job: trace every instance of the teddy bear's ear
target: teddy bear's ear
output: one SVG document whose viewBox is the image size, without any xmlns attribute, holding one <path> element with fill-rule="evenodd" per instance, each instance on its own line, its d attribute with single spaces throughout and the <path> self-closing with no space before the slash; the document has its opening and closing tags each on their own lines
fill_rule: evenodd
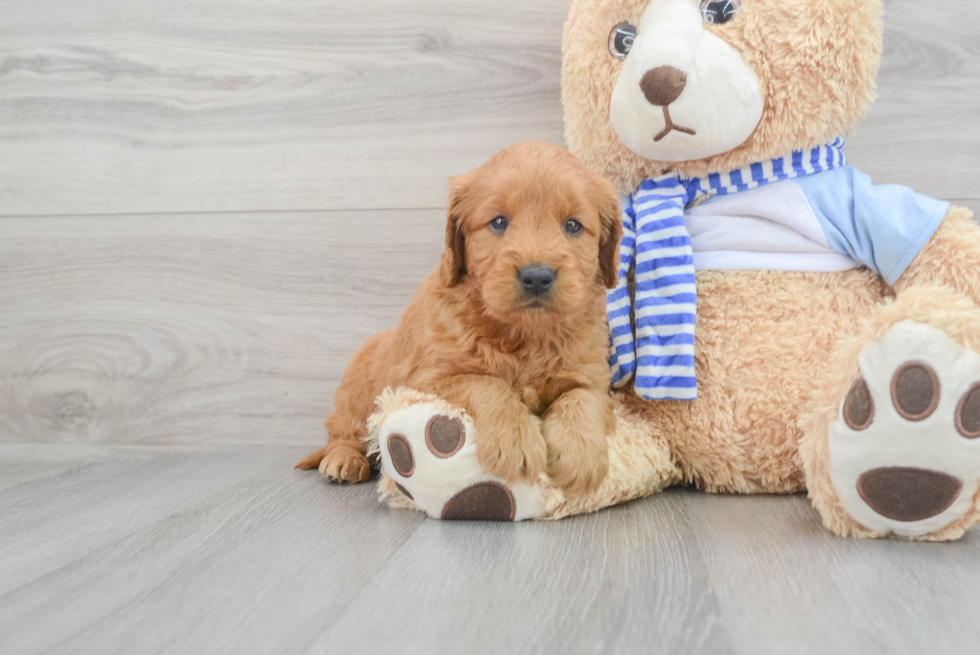
<svg viewBox="0 0 980 655">
<path fill-rule="evenodd" d="M 446 249 L 442 256 L 440 267 L 441 280 L 445 286 L 450 287 L 458 285 L 466 275 L 465 246 L 465 239 L 463 227 L 464 218 L 462 214 L 462 207 L 469 189 L 469 176 L 462 175 L 450 179 L 450 190 L 447 214 L 446 237 Z"/>
<path fill-rule="evenodd" d="M 622 236 L 622 211 L 618 192 L 612 184 L 603 178 L 596 176 L 596 200 L 598 211 L 602 224 L 602 231 L 599 250 L 600 269 L 603 282 L 607 288 L 612 289 L 617 286 L 620 259 L 619 246 Z"/>
</svg>

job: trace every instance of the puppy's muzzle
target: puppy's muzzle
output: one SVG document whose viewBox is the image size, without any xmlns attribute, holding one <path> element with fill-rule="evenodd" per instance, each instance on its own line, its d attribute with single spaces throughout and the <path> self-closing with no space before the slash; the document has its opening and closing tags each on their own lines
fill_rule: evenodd
<svg viewBox="0 0 980 655">
<path fill-rule="evenodd" d="M 518 278 L 522 287 L 525 296 L 534 297 L 544 296 L 550 292 L 554 284 L 556 277 L 556 273 L 553 268 L 538 264 L 532 264 L 521 268 L 518 272 Z"/>
</svg>

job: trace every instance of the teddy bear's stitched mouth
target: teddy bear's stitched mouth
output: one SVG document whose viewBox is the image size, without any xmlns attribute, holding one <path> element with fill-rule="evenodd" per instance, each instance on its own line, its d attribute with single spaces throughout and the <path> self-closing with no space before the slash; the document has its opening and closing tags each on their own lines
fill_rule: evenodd
<svg viewBox="0 0 980 655">
<path fill-rule="evenodd" d="M 691 135 L 696 135 L 696 131 L 693 129 L 677 125 L 673 122 L 669 112 L 669 108 L 666 104 L 663 109 L 666 126 L 654 139 L 655 143 L 660 141 L 673 131 L 676 131 Z"/>
</svg>

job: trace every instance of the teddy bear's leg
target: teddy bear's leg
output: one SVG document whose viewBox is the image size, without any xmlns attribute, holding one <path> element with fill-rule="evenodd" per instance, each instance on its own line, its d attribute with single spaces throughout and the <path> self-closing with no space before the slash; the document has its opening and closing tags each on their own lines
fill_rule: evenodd
<svg viewBox="0 0 980 655">
<path fill-rule="evenodd" d="M 511 484 L 486 472 L 476 455 L 480 429 L 468 414 L 440 398 L 408 389 L 384 392 L 378 401 L 379 410 L 369 420 L 369 452 L 380 454 L 382 463 L 381 496 L 392 507 L 417 509 L 436 519 L 502 520 L 553 519 L 589 512 L 650 494 L 678 481 L 681 476 L 671 457 L 666 441 L 655 436 L 656 428 L 640 416 L 626 415 L 618 402 L 617 430 L 609 439 L 609 472 L 601 486 L 594 493 L 568 498 L 543 474 L 535 484 L 520 482 Z"/>
<path fill-rule="evenodd" d="M 681 481 L 683 477 L 661 426 L 624 406 L 621 396 L 614 396 L 617 417 L 616 430 L 608 440 L 609 473 L 596 491 L 585 495 L 566 498 L 560 491 L 548 487 L 549 492 L 546 496 L 546 519 L 558 519 L 573 515 L 593 512 L 611 506 L 653 494 Z"/>
<path fill-rule="evenodd" d="M 980 337 L 980 310 L 972 299 L 948 287 L 923 285 L 908 288 L 893 301 L 880 306 L 859 326 L 857 333 L 840 344 L 825 377 L 817 382 L 811 411 L 799 421 L 804 434 L 800 446 L 809 493 L 826 526 L 840 536 L 881 537 L 892 535 L 910 539 L 942 541 L 956 539 L 980 519 Z"/>
</svg>

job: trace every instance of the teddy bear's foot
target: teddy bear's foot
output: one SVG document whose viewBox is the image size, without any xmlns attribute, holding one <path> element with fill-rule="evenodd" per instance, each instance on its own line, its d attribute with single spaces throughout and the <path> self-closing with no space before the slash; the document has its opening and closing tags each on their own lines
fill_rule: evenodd
<svg viewBox="0 0 980 655">
<path fill-rule="evenodd" d="M 542 486 L 519 482 L 511 484 L 484 472 L 476 454 L 477 432 L 472 420 L 464 411 L 453 408 L 440 399 L 408 390 L 385 393 L 380 400 L 381 411 L 372 418 L 372 435 L 376 440 L 371 449 L 380 453 L 384 475 L 381 484 L 382 495 L 395 507 L 413 507 L 437 519 L 517 521 L 542 517 L 545 511 Z"/>
<path fill-rule="evenodd" d="M 978 519 L 975 500 L 980 484 L 980 354 L 965 349 L 939 328 L 907 319 L 892 326 L 882 337 L 867 344 L 859 354 L 860 377 L 851 386 L 840 406 L 839 416 L 828 425 L 829 475 L 844 510 L 861 526 L 876 536 L 890 534 L 907 538 L 947 539 L 957 537 Z"/>
</svg>

